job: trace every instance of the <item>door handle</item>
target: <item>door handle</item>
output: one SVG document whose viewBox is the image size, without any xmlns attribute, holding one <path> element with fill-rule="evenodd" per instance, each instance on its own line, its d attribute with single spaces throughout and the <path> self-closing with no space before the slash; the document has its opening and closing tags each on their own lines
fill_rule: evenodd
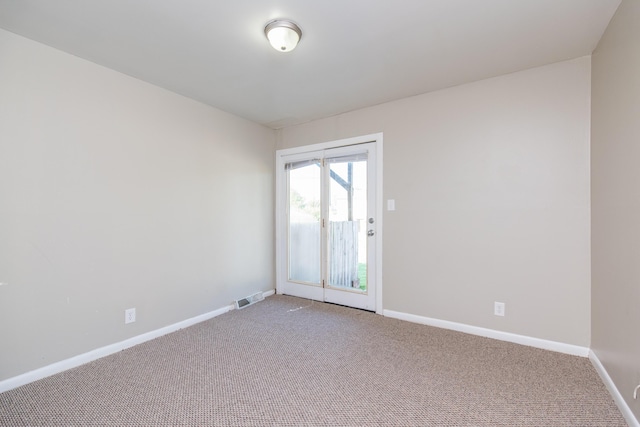
<svg viewBox="0 0 640 427">
<path fill-rule="evenodd" d="M 374 235 L 374 231 L 372 230 L 368 230 L 367 234 L 368 236 L 372 236 Z"/>
</svg>

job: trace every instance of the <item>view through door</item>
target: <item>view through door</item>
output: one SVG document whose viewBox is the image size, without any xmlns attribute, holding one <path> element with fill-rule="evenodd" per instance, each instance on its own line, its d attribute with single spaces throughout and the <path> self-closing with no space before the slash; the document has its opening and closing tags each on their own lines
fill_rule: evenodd
<svg viewBox="0 0 640 427">
<path fill-rule="evenodd" d="M 283 159 L 286 176 L 286 207 L 285 212 L 286 234 L 286 270 L 278 292 L 297 296 L 376 311 L 375 280 L 375 195 L 375 163 L 375 144 L 369 143 L 300 154 Z"/>
</svg>

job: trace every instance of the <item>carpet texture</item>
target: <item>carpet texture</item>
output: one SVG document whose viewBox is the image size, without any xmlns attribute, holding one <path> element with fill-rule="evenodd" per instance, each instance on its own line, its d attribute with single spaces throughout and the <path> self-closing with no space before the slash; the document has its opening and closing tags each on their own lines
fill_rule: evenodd
<svg viewBox="0 0 640 427">
<path fill-rule="evenodd" d="M 285 296 L 273 296 L 255 305 L 223 315 L 54 376 L 0 394 L 0 426 L 623 426 L 627 425 L 588 359 L 576 357 L 436 328 L 409 323 L 358 310 Z"/>
</svg>

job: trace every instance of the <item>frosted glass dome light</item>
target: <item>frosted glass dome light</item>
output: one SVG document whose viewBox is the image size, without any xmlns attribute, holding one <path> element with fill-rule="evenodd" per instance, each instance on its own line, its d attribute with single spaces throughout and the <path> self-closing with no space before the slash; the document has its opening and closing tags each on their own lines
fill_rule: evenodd
<svg viewBox="0 0 640 427">
<path fill-rule="evenodd" d="M 292 21 L 279 19 L 269 22 L 265 27 L 264 32 L 272 47 L 281 52 L 288 52 L 294 49 L 300 40 L 302 35 L 301 29 Z"/>
</svg>

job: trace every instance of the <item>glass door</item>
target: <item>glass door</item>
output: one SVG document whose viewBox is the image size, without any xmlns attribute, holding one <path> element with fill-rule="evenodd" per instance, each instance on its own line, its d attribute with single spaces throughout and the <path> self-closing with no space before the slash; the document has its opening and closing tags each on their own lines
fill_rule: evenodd
<svg viewBox="0 0 640 427">
<path fill-rule="evenodd" d="M 321 159 L 311 159 L 307 160 L 289 163 L 286 166 L 288 173 L 288 221 L 289 225 L 288 258 L 288 277 L 290 281 L 317 286 L 321 285 L 321 173 Z"/>
<path fill-rule="evenodd" d="M 375 311 L 375 285 L 374 270 L 375 235 L 373 214 L 375 203 L 374 186 L 369 184 L 375 177 L 374 166 L 375 144 L 361 144 L 309 153 L 303 158 L 292 158 L 285 163 L 287 190 L 286 204 L 287 245 L 286 279 L 282 293 Z"/>
</svg>

